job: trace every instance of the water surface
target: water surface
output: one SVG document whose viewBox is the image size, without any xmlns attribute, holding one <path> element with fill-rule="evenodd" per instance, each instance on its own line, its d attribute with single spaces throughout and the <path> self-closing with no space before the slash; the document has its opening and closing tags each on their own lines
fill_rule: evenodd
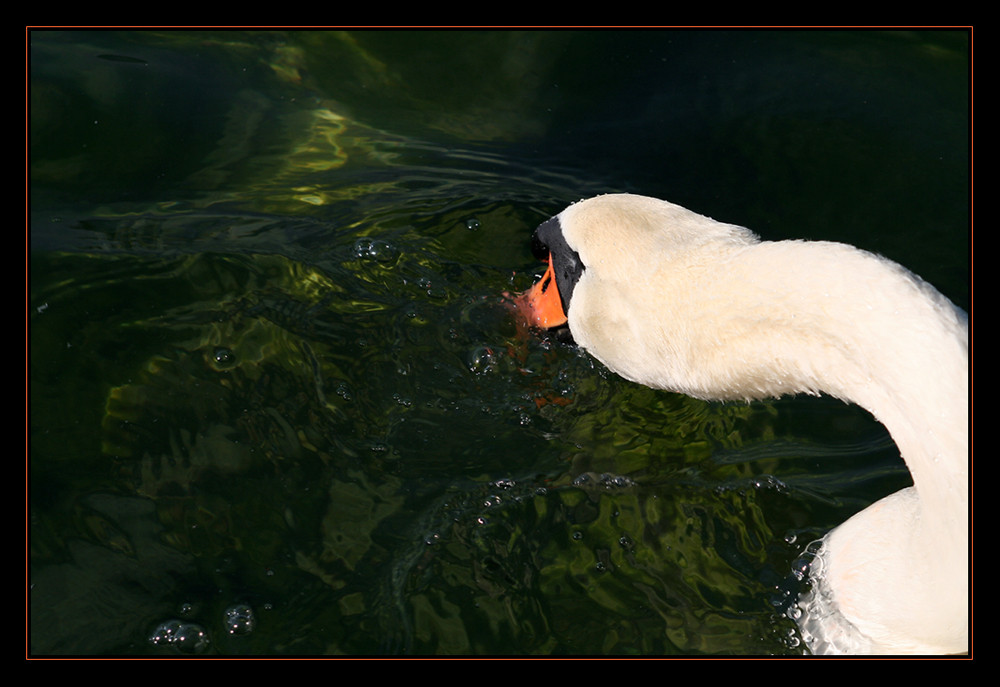
<svg viewBox="0 0 1000 687">
<path fill-rule="evenodd" d="M 758 655 L 803 653 L 787 608 L 806 583 L 798 575 L 807 545 L 853 513 L 910 481 L 893 443 L 868 413 L 823 397 L 743 405 L 706 403 L 625 383 L 572 346 L 515 327 L 504 294 L 527 288 L 540 272 L 528 243 L 534 226 L 575 200 L 602 192 L 627 191 L 662 197 L 773 239 L 796 237 L 850 242 L 902 262 L 969 309 L 968 44 L 965 34 L 940 32 L 39 32 L 30 34 L 30 651 L 35 655 L 654 654 Z"/>
</svg>

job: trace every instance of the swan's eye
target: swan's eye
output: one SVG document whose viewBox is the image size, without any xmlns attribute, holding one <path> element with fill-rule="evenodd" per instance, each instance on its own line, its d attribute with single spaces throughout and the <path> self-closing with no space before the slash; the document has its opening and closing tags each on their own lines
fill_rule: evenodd
<svg viewBox="0 0 1000 687">
<path fill-rule="evenodd" d="M 549 256 L 549 247 L 538 238 L 537 233 L 532 236 L 531 249 L 534 257 L 540 261 L 547 261 Z"/>
</svg>

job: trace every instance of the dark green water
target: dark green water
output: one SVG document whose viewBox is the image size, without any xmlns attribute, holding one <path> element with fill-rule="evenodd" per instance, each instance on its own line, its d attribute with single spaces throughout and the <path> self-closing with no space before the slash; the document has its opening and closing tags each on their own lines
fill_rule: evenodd
<svg viewBox="0 0 1000 687">
<path fill-rule="evenodd" d="M 527 288 L 539 272 L 528 245 L 533 227 L 574 200 L 601 192 L 628 191 L 658 196 L 777 240 L 788 237 L 848 241 L 901 262 L 969 309 L 969 41 L 963 32 L 601 32 L 43 32 L 30 34 L 29 652 L 37 655 L 646 654 L 801 654 L 787 608 L 803 585 L 794 573 L 808 544 L 864 506 L 910 482 L 893 443 L 868 414 L 830 399 L 788 399 L 746 406 L 703 403 L 626 383 L 569 345 L 517 331 L 502 294 Z M 169 621 L 188 625 L 182 641 L 164 641 Z"/>
</svg>

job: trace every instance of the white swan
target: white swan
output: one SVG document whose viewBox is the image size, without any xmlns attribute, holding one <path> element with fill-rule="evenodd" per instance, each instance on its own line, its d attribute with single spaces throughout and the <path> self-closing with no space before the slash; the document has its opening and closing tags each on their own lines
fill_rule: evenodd
<svg viewBox="0 0 1000 687">
<path fill-rule="evenodd" d="M 889 429 L 911 473 L 915 485 L 880 500 L 828 533 L 810 573 L 814 592 L 799 602 L 801 634 L 814 653 L 940 654 L 969 652 L 968 633 L 968 436 L 968 317 L 927 283 L 893 262 L 844 244 L 801 241 L 762 242 L 747 229 L 717 222 L 662 200 L 615 193 L 576 203 L 539 227 L 534 241 L 550 265 L 544 277 L 517 302 L 532 323 L 545 328 L 567 324 L 575 341 L 612 370 L 633 381 L 703 399 L 746 400 L 797 393 L 825 393 L 866 408 Z"/>
</svg>

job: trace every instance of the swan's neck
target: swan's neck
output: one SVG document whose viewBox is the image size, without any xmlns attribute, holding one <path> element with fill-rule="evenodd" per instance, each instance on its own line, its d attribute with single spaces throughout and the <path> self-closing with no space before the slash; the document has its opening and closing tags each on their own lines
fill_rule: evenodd
<svg viewBox="0 0 1000 687">
<path fill-rule="evenodd" d="M 570 309 L 570 327 L 588 333 L 582 345 L 613 369 L 633 380 L 706 399 L 753 399 L 793 393 L 827 393 L 865 408 L 887 427 L 913 476 L 914 488 L 892 496 L 857 515 L 829 534 L 823 555 L 827 568 L 822 581 L 839 611 L 876 644 L 890 651 L 965 651 L 947 642 L 963 636 L 967 617 L 968 484 L 968 325 L 964 314 L 926 283 L 893 263 L 848 246 L 827 243 L 779 242 L 713 249 L 713 255 L 688 254 L 642 277 L 646 293 L 615 296 L 635 300 L 629 307 L 643 320 L 625 321 L 605 309 L 606 323 L 575 327 Z M 587 297 L 583 276 L 574 298 Z M 601 313 L 601 304 L 595 303 L 585 310 Z M 895 645 L 900 633 L 913 635 Z"/>
<path fill-rule="evenodd" d="M 828 609 L 811 608 L 810 633 L 820 638 L 813 649 L 826 648 L 823 633 L 844 631 L 841 622 L 822 619 L 822 613 L 834 610 L 849 622 L 853 633 L 868 638 L 867 652 L 966 652 L 968 529 L 968 345 L 966 318 L 935 290 L 898 266 L 848 247 L 798 243 L 794 244 L 761 244 L 744 254 L 744 260 L 769 264 L 774 253 L 790 252 L 783 259 L 803 266 L 780 273 L 750 289 L 782 289 L 789 296 L 759 322 L 771 325 L 771 332 L 760 331 L 759 352 L 770 351 L 773 372 L 787 375 L 773 391 L 783 391 L 782 385 L 829 393 L 866 408 L 888 428 L 914 479 L 914 488 L 887 497 L 833 530 L 825 540 L 814 585 L 831 601 Z M 760 316 L 756 300 L 742 304 Z"/>
</svg>

